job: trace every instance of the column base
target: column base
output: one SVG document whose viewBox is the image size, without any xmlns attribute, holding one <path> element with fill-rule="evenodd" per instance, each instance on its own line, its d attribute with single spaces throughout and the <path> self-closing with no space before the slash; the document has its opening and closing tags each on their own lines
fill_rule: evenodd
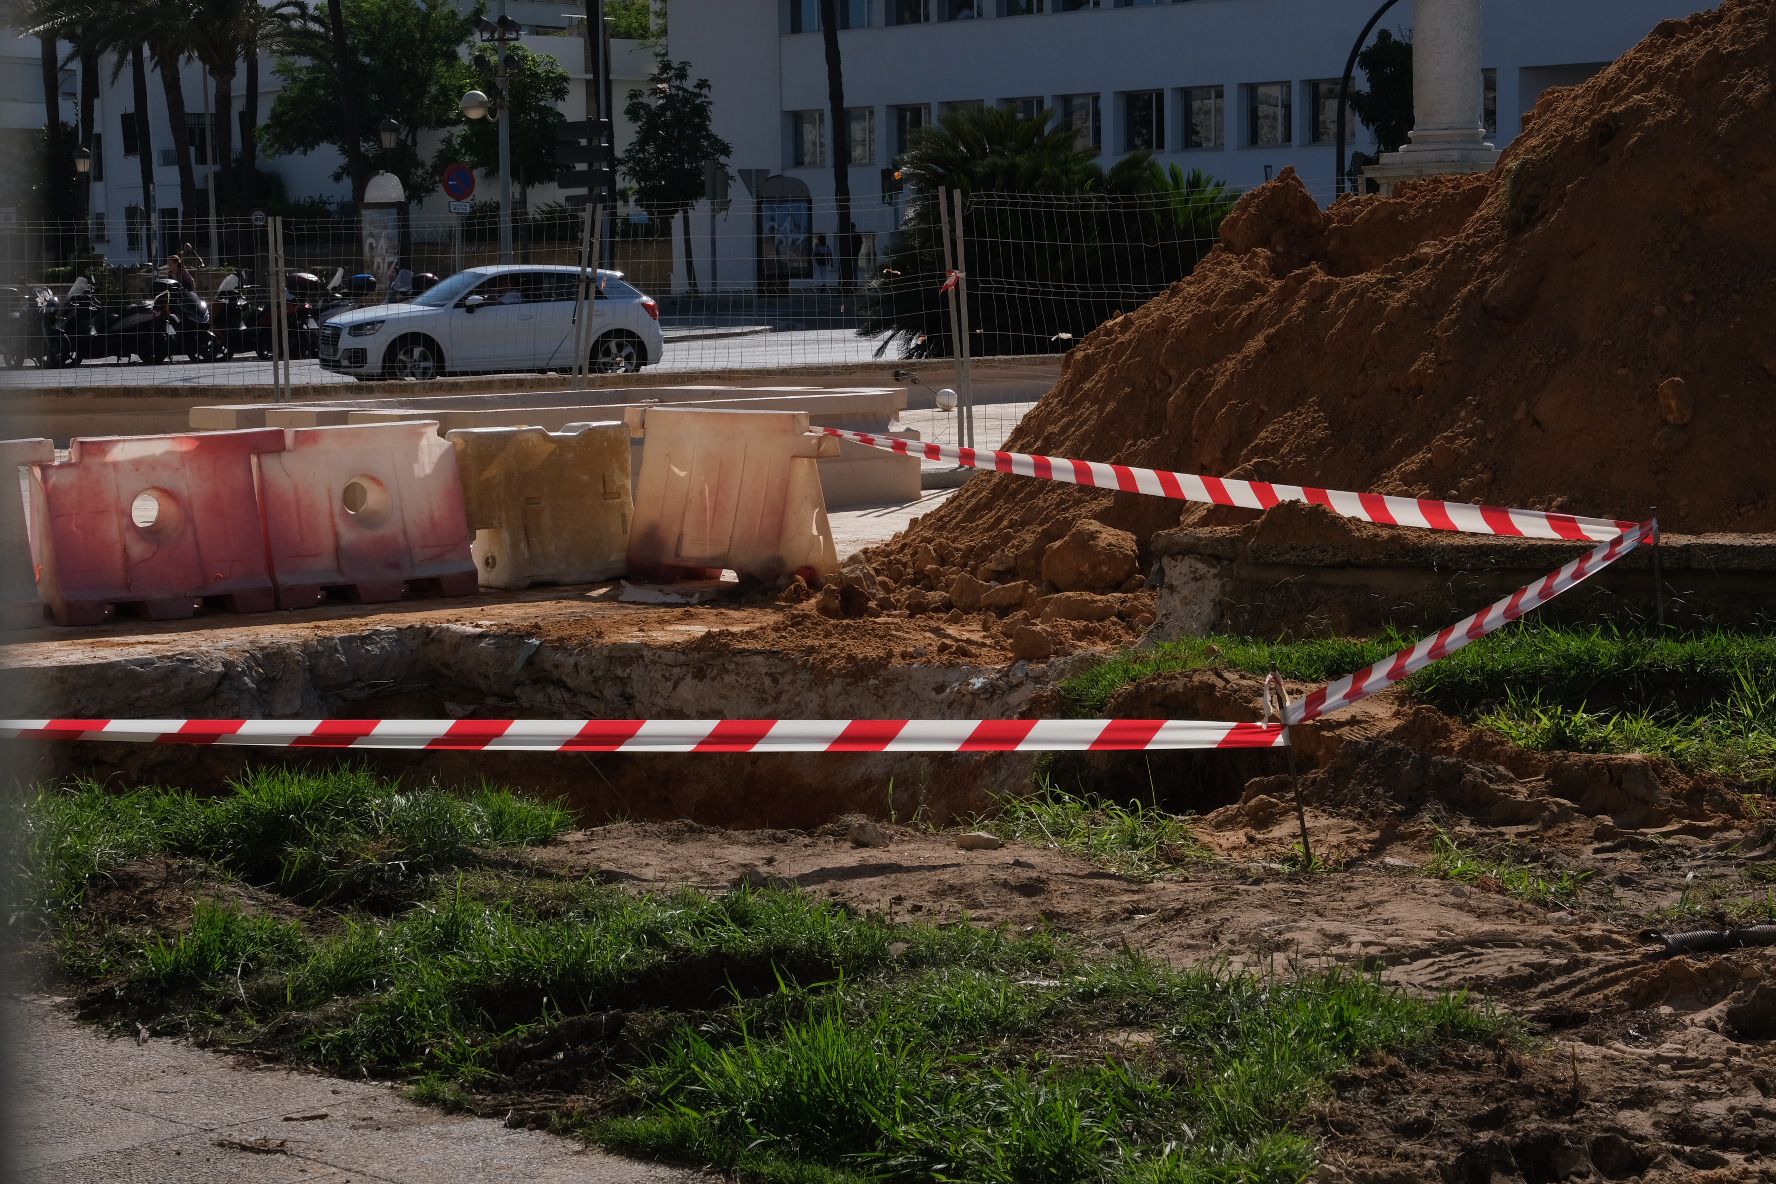
<svg viewBox="0 0 1776 1184">
<path fill-rule="evenodd" d="M 1488 172 L 1497 164 L 1500 154 L 1491 144 L 1470 142 L 1466 145 L 1447 144 L 1423 145 L 1414 144 L 1396 152 L 1384 153 L 1377 164 L 1364 167 L 1362 173 L 1365 179 L 1377 182 L 1383 194 L 1391 194 L 1399 184 L 1424 177 L 1445 174 L 1470 174 Z"/>
</svg>

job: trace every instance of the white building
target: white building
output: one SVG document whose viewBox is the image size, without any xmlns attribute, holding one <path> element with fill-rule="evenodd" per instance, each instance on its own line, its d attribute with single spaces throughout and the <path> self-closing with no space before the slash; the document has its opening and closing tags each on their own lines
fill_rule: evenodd
<svg viewBox="0 0 1776 1184">
<path fill-rule="evenodd" d="M 838 0 L 855 223 L 864 234 L 891 231 L 895 210 L 881 203 L 882 172 L 905 147 L 909 133 L 957 104 L 1001 104 L 1032 112 L 1050 107 L 1076 126 L 1106 167 L 1131 151 L 1150 148 L 1161 162 L 1200 169 L 1243 190 L 1292 165 L 1322 200 L 1330 199 L 1337 170 L 1334 147 L 1338 83 L 1352 44 L 1379 0 Z M 733 145 L 734 170 L 757 169 L 805 182 L 814 203 L 816 233 L 838 230 L 822 204 L 833 194 L 826 63 L 817 0 L 672 0 L 669 53 L 712 81 L 716 131 Z M 1502 149 L 1545 88 L 1582 81 L 1635 44 L 1660 21 L 1711 6 L 1696 0 L 1484 0 L 1483 50 L 1488 138 Z M 720 270 L 724 281 L 743 275 L 750 251 L 741 236 L 728 233 Z M 1377 27 L 1411 35 L 1413 3 L 1401 0 Z M 1374 152 L 1373 140 L 1352 117 L 1347 148 Z M 752 217 L 739 199 L 727 219 Z"/>
<path fill-rule="evenodd" d="M 182 70 L 199 207 L 182 212 L 177 161 L 160 80 L 151 73 L 148 91 L 151 148 L 154 156 L 154 202 L 144 196 L 134 128 L 134 105 L 130 71 L 126 67 L 114 83 L 110 78 L 111 63 L 106 59 L 95 116 L 90 173 L 93 247 L 114 263 L 128 264 L 161 257 L 176 244 L 180 217 L 207 218 L 207 165 L 205 136 L 208 78 L 198 64 L 187 61 Z M 570 90 L 562 111 L 570 121 L 586 117 L 583 21 L 572 14 L 575 4 L 546 0 L 510 0 L 505 9 L 525 29 L 521 44 L 536 53 L 556 58 L 570 77 Z M 341 159 L 330 147 L 307 155 L 273 156 L 260 148 L 258 166 L 279 174 L 291 199 L 316 197 L 349 201 L 351 183 L 332 179 Z M 642 86 L 654 67 L 651 51 L 635 41 L 612 42 L 616 147 L 625 148 L 632 132 L 621 113 L 629 91 Z M 261 119 L 268 115 L 282 84 L 271 56 L 263 56 L 259 65 Z M 449 218 L 441 189 L 414 196 L 416 219 Z M 8 39 L 31 49 L 30 63 L 20 62 L 20 88 L 35 85 L 35 39 Z M 156 243 L 143 230 L 141 212 L 153 204 L 163 225 Z M 237 119 L 244 106 L 245 68 L 237 72 L 232 104 Z M 531 189 L 532 206 L 560 199 L 553 185 Z M 476 198 L 498 197 L 497 178 L 482 177 Z M 429 159 L 436 146 L 436 137 L 421 137 L 421 156 Z M 42 107 L 35 97 L 29 125 L 42 126 Z M 204 252 L 205 231 L 192 232 L 184 233 Z M 72 102 L 64 102 L 64 117 L 72 120 Z"/>
</svg>

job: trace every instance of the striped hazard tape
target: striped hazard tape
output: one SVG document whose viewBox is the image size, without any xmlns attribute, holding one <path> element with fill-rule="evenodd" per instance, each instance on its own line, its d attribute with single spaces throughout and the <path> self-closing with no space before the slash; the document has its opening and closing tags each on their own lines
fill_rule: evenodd
<svg viewBox="0 0 1776 1184">
<path fill-rule="evenodd" d="M 659 720 L 317 720 L 41 719 L 0 721 L 0 738 L 293 748 L 598 753 L 922 753 L 1110 751 L 1271 748 L 1284 744 L 1282 724 L 1175 720 Z"/>
<path fill-rule="evenodd" d="M 1122 465 L 905 440 L 823 426 L 818 432 L 873 448 L 934 461 L 949 461 L 963 466 L 1072 484 L 1209 504 L 1263 510 L 1285 501 L 1324 505 L 1342 516 L 1380 524 L 1498 536 L 1602 542 L 1634 529 L 1637 523 L 1538 511 L 1216 477 Z"/>
<path fill-rule="evenodd" d="M 1484 609 L 1360 671 L 1334 681 L 1287 705 L 1282 712 L 1285 723 L 1294 724 L 1328 715 L 1399 682 L 1436 661 L 1520 618 L 1599 572 L 1644 543 L 1657 543 L 1657 521 L 1633 525 L 1627 532 L 1600 545 L 1539 580 L 1517 590 Z"/>
</svg>

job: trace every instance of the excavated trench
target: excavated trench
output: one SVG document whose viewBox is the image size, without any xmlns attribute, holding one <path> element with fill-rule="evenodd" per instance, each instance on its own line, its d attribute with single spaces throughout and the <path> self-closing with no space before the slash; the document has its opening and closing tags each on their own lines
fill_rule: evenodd
<svg viewBox="0 0 1776 1184">
<path fill-rule="evenodd" d="M 0 703 L 6 717 L 133 718 L 1015 718 L 1049 680 L 1053 668 L 951 661 L 845 664 L 747 642 L 747 631 L 708 631 L 693 644 L 626 639 L 565 644 L 507 628 L 425 622 L 329 633 L 204 640 L 187 636 L 181 645 L 144 652 L 118 640 L 15 648 L 7 656 Z M 389 773 L 456 784 L 489 780 L 568 800 L 586 818 L 685 818 L 720 826 L 814 826 L 848 811 L 942 822 L 986 808 L 995 794 L 1029 787 L 1037 758 L 1018 754 L 894 754 L 624 755 L 365 751 L 351 756 Z M 16 742 L 3 759 L 19 781 L 79 776 L 130 784 L 164 783 L 205 790 L 252 764 L 275 762 L 309 766 L 342 760 L 342 753 L 180 745 Z"/>
</svg>

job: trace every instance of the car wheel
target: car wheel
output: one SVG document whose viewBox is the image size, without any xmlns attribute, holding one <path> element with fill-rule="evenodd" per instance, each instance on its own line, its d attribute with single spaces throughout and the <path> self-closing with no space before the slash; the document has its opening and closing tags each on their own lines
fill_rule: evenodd
<svg viewBox="0 0 1776 1184">
<path fill-rule="evenodd" d="M 398 379 L 430 380 L 438 377 L 444 372 L 444 356 L 439 346 L 429 337 L 412 335 L 398 339 L 391 345 L 384 359 L 383 371 Z"/>
<path fill-rule="evenodd" d="M 643 365 L 644 355 L 642 343 L 635 335 L 623 330 L 615 330 L 604 334 L 593 343 L 590 359 L 590 369 L 596 373 L 637 373 Z"/>
</svg>

